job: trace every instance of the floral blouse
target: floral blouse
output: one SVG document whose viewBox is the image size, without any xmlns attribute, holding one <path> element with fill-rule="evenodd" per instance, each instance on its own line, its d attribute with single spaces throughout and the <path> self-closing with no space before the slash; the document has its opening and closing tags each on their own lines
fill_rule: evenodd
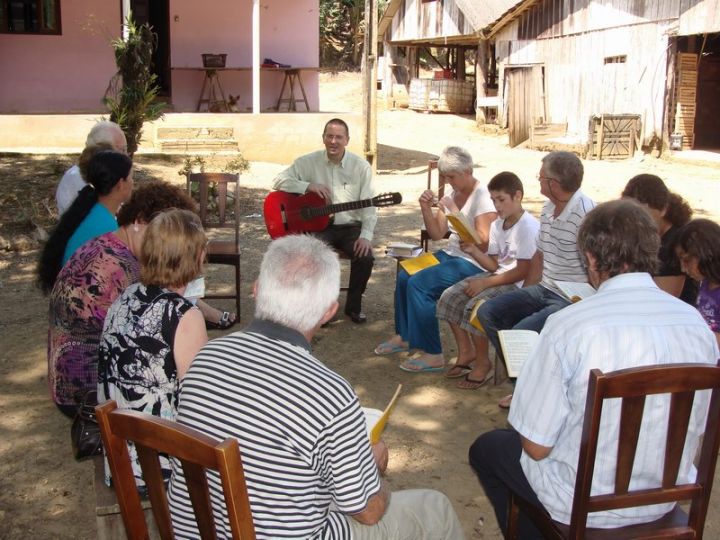
<svg viewBox="0 0 720 540">
<path fill-rule="evenodd" d="M 128 287 L 113 304 L 107 314 L 100 345 L 98 372 L 98 402 L 114 399 L 120 409 L 130 409 L 172 420 L 176 417 L 179 384 L 173 350 L 175 335 L 180 319 L 194 305 L 177 293 L 155 286 L 145 286 L 140 282 Z M 145 487 L 134 444 L 128 443 L 129 450 L 138 487 Z M 166 458 L 161 457 L 161 467 L 166 478 L 170 478 L 170 464 Z"/>
<path fill-rule="evenodd" d="M 126 287 L 139 280 L 139 263 L 127 246 L 112 233 L 106 233 L 83 244 L 72 256 L 59 274 L 50 296 L 48 343 L 48 380 L 52 400 L 61 405 L 72 405 L 76 403 L 76 396 L 97 388 L 97 364 L 99 343 L 106 314 L 110 306 Z"/>
</svg>

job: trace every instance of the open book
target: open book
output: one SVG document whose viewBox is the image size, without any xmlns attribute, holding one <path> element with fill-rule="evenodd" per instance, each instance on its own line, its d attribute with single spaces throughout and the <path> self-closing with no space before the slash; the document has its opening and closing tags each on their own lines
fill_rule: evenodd
<svg viewBox="0 0 720 540">
<path fill-rule="evenodd" d="M 590 296 L 598 292 L 589 283 L 581 282 L 559 281 L 555 281 L 556 285 L 567 299 L 574 303 Z"/>
<path fill-rule="evenodd" d="M 363 407 L 363 411 L 365 415 L 370 442 L 372 444 L 379 442 L 388 420 L 396 403 L 402 389 L 402 384 L 399 384 L 392 398 L 383 412 L 377 409 Z"/>
<path fill-rule="evenodd" d="M 477 244 L 481 243 L 481 240 L 476 231 L 473 224 L 463 213 L 459 212 L 446 213 L 446 218 L 460 238 L 463 242 Z"/>
<path fill-rule="evenodd" d="M 410 258 L 400 261 L 400 265 L 408 274 L 412 275 L 424 269 L 441 263 L 439 261 L 432 253 L 426 252 L 428 253 L 423 253 L 414 258 Z"/>
<path fill-rule="evenodd" d="M 514 378 L 518 376 L 523 365 L 527 359 L 539 336 L 538 333 L 532 330 L 499 330 L 498 335 L 506 365 L 508 376 Z"/>
</svg>

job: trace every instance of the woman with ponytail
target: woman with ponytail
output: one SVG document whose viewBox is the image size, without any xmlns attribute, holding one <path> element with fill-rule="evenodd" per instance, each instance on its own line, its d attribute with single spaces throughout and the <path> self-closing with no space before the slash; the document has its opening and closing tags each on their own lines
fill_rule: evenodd
<svg viewBox="0 0 720 540">
<path fill-rule="evenodd" d="M 681 228 L 689 222 L 692 216 L 692 210 L 688 203 L 679 195 L 670 191 L 658 176 L 650 174 L 641 174 L 632 178 L 625 187 L 622 193 L 622 197 L 629 197 L 644 205 L 656 223 L 661 239 L 661 244 L 658 257 L 660 263 L 658 273 L 654 276 L 654 280 L 660 288 L 694 306 L 698 290 L 698 284 L 691 277 L 687 277 L 682 271 L 680 261 L 675 251 L 675 247 Z"/>
<path fill-rule="evenodd" d="M 98 153 L 92 157 L 87 167 L 87 177 L 88 185 L 84 187 L 68 210 L 62 214 L 59 222 L 44 247 L 38 266 L 38 284 L 46 295 L 51 291 L 58 273 L 73 253 L 85 242 L 102 234 L 116 230 L 118 226 L 115 216 L 120 206 L 129 199 L 133 188 L 132 171 L 132 160 L 122 153 L 106 150 Z"/>
</svg>

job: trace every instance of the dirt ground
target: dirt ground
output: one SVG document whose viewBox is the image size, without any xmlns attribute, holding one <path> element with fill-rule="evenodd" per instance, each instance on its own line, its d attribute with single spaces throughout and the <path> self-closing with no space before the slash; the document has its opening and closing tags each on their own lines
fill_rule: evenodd
<svg viewBox="0 0 720 540">
<path fill-rule="evenodd" d="M 468 147 L 477 162 L 476 177 L 484 181 L 503 169 L 516 172 L 526 184 L 526 206 L 536 214 L 542 202 L 536 179 L 542 153 L 525 149 L 508 149 L 505 136 L 484 135 L 469 117 L 422 114 L 406 110 L 380 111 L 377 192 L 400 191 L 405 201 L 399 206 L 381 209 L 375 240 L 376 266 L 363 304 L 370 321 L 362 327 L 340 319 L 319 333 L 314 342 L 315 354 L 353 383 L 364 406 L 382 408 L 400 382 L 404 391 L 385 436 L 392 453 L 387 478 L 393 489 L 429 487 L 444 491 L 451 498 L 468 538 L 500 538 L 492 512 L 467 463 L 467 449 L 479 433 L 506 425 L 507 416 L 495 403 L 512 389 L 508 382 L 474 391 L 462 391 L 438 374 L 408 374 L 396 368 L 402 357 L 374 357 L 373 347 L 393 333 L 393 297 L 395 262 L 384 256 L 384 248 L 389 241 L 417 241 L 421 220 L 416 199 L 425 187 L 427 161 L 449 143 Z M 48 397 L 46 371 L 47 302 L 33 284 L 33 272 L 38 253 L 31 238 L 35 224 L 50 226 L 55 218 L 53 192 L 62 172 L 77 156 L 28 156 L 0 155 L 0 179 L 2 183 L 0 229 L 0 292 L 3 306 L 0 321 L 0 538 L 94 538 L 95 526 L 92 465 L 73 461 L 69 445 L 69 421 L 54 408 Z M 720 220 L 720 164 L 660 160 L 647 156 L 622 162 L 587 161 L 583 190 L 599 202 L 617 197 L 627 179 L 640 172 L 656 173 L 691 203 L 697 215 Z M 254 162 L 250 171 L 242 176 L 243 294 L 243 324 L 249 320 L 253 311 L 250 291 L 263 252 L 269 241 L 261 216 L 261 203 L 281 165 Z M 323 75 L 321 82 L 321 110 L 347 111 L 359 108 L 360 79 L 356 74 Z M 182 182 L 177 173 L 182 157 L 140 156 L 136 160 L 137 177 Z M 717 490 L 710 507 L 707 537 L 720 537 L 720 507 Z M 231 282 L 229 271 L 210 271 L 210 286 L 221 287 Z M 448 329 L 442 329 L 447 361 L 456 354 Z"/>
</svg>

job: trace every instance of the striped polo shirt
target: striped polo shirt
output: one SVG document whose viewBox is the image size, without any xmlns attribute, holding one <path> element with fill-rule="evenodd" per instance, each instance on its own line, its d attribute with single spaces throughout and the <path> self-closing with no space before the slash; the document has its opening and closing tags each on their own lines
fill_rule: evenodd
<svg viewBox="0 0 720 540">
<path fill-rule="evenodd" d="M 239 441 L 253 518 L 258 538 L 351 538 L 346 515 L 364 511 L 371 496 L 380 490 L 380 480 L 368 439 L 364 416 L 352 387 L 342 378 L 313 357 L 306 339 L 298 332 L 268 321 L 255 320 L 245 330 L 209 342 L 195 358 L 181 384 L 177 421 L 219 439 L 235 436 Z M 181 467 L 175 462 L 168 496 L 177 538 L 198 538 L 198 534 Z M 218 538 L 231 538 L 219 476 L 209 472 L 208 477 Z"/>
<path fill-rule="evenodd" d="M 551 201 L 547 201 L 542 209 L 540 223 L 540 232 L 538 238 L 538 248 L 543 254 L 543 271 L 541 285 L 561 295 L 559 290 L 555 285 L 555 281 L 587 282 L 587 274 L 577 244 L 577 236 L 579 228 L 586 214 L 595 207 L 595 203 L 578 189 L 572 196 L 563 210 L 557 217 L 552 216 L 556 207 Z"/>
</svg>

